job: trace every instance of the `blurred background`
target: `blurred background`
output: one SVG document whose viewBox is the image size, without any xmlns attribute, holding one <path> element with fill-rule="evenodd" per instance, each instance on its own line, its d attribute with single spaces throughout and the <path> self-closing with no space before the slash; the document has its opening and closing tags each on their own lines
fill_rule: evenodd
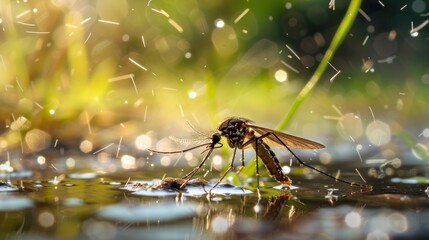
<svg viewBox="0 0 429 240">
<path fill-rule="evenodd" d="M 203 148 L 182 154 L 149 154 L 148 148 L 164 151 L 183 149 L 198 145 L 210 135 L 224 118 L 234 116 L 249 118 L 257 125 L 274 129 L 281 123 L 301 90 L 312 76 L 332 41 L 351 1 L 319 0 L 237 0 L 156 0 L 49 0 L 0 0 L 0 239 L 178 239 L 181 233 L 186 239 L 241 239 L 271 236 L 275 239 L 295 238 L 370 239 L 408 238 L 419 239 L 427 236 L 428 222 L 429 142 L 429 4 L 427 0 L 363 1 L 352 27 L 317 84 L 283 131 L 323 143 L 327 147 L 317 151 L 296 151 L 297 155 L 310 165 L 346 180 L 361 183 L 365 180 L 375 188 L 370 192 L 335 181 L 296 164 L 290 169 L 290 156 L 283 148 L 275 150 L 283 169 L 293 180 L 294 186 L 290 191 L 273 189 L 278 183 L 261 170 L 261 196 L 256 193 L 255 164 L 249 162 L 238 177 L 232 171 L 224 180 L 254 193 L 243 195 L 218 194 L 210 200 L 165 190 L 157 192 L 137 180 L 150 180 L 154 184 L 165 177 L 181 177 L 201 161 Z M 225 144 L 223 148 L 216 149 L 197 176 L 208 180 L 217 179 L 230 162 L 232 154 Z M 253 159 L 252 150 L 246 150 L 246 160 Z M 100 215 L 107 210 L 113 211 L 111 218 Z M 141 190 L 151 196 L 134 195 Z M 240 164 L 239 153 L 235 164 Z"/>
<path fill-rule="evenodd" d="M 253 119 L 258 125 L 274 128 L 287 112 L 298 93 L 310 78 L 329 45 L 348 6 L 348 1 L 220 1 L 149 1 L 104 0 L 92 1 L 61 0 L 42 1 L 20 0 L 14 1 L 0 0 L 0 117 L 0 163 L 4 172 L 18 167 L 21 159 L 30 159 L 33 164 L 45 164 L 46 159 L 74 154 L 85 154 L 102 159 L 120 159 L 133 169 L 139 157 L 147 156 L 146 148 L 169 150 L 184 147 L 171 146 L 167 136 L 191 136 L 196 134 L 187 126 L 187 120 L 198 129 L 213 131 L 221 120 L 230 116 L 239 116 Z M 364 1 L 354 24 L 317 86 L 284 131 L 325 143 L 327 147 L 320 157 L 323 164 L 340 159 L 351 159 L 358 164 L 362 162 L 380 164 L 394 160 L 426 163 L 429 140 L 429 105 L 428 24 L 429 4 L 424 0 L 400 1 Z"/>
</svg>

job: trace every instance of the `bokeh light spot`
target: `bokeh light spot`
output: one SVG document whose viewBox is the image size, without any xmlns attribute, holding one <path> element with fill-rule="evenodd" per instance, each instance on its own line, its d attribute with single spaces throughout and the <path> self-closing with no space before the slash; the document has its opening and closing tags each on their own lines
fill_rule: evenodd
<svg viewBox="0 0 429 240">
<path fill-rule="evenodd" d="M 88 153 L 92 151 L 93 150 L 93 146 L 92 142 L 88 140 L 85 140 L 80 143 L 80 150 L 84 153 Z"/>
<path fill-rule="evenodd" d="M 38 217 L 38 221 L 41 227 L 47 228 L 53 226 L 55 222 L 55 218 L 53 214 L 50 212 L 46 211 L 41 213 L 40 213 Z"/>
<path fill-rule="evenodd" d="M 360 214 L 354 211 L 350 212 L 345 216 L 345 222 L 347 225 L 348 226 L 352 228 L 356 228 L 360 226 L 362 221 Z"/>
<path fill-rule="evenodd" d="M 215 217 L 212 221 L 212 230 L 216 233 L 223 233 L 227 231 L 228 229 L 228 220 L 226 218 L 218 216 L 219 217 Z"/>
<path fill-rule="evenodd" d="M 392 232 L 393 231 L 399 233 L 403 233 L 407 231 L 408 229 L 408 224 L 407 217 L 402 214 L 398 213 L 391 213 L 387 218 L 390 224 Z"/>
<path fill-rule="evenodd" d="M 426 4 L 424 1 L 420 0 L 415 0 L 414 2 L 413 0 L 412 7 L 411 5 L 412 10 L 416 12 L 417 13 L 422 13 L 424 10 L 425 12 Z"/>
<path fill-rule="evenodd" d="M 285 71 L 281 69 L 280 69 L 276 71 L 274 75 L 274 76 L 276 80 L 276 81 L 280 82 L 284 82 L 287 81 L 288 76 L 286 71 Z"/>
<path fill-rule="evenodd" d="M 223 159 L 220 155 L 216 155 L 214 156 L 213 157 L 212 161 L 213 167 L 217 170 L 221 170 L 223 165 Z"/>
<path fill-rule="evenodd" d="M 331 163 L 332 159 L 332 155 L 331 154 L 327 152 L 322 152 L 324 153 L 321 153 L 319 158 L 320 158 L 321 163 L 326 165 L 327 164 Z"/>
<path fill-rule="evenodd" d="M 152 142 L 151 138 L 147 135 L 143 134 L 139 136 L 138 136 L 135 141 L 135 144 L 138 149 L 143 150 L 147 149 L 151 146 Z"/>
<path fill-rule="evenodd" d="M 223 28 L 225 26 L 225 22 L 221 19 L 216 19 L 215 22 L 215 26 L 218 28 Z"/>
<path fill-rule="evenodd" d="M 135 157 L 128 155 L 123 155 L 121 158 L 121 160 L 122 168 L 127 169 L 134 169 L 136 166 L 136 161 Z"/>
<path fill-rule="evenodd" d="M 67 168 L 72 169 L 75 167 L 75 159 L 73 158 L 67 158 L 66 160 L 66 164 Z"/>
<path fill-rule="evenodd" d="M 367 126 L 366 131 L 366 135 L 369 141 L 373 144 L 377 146 L 379 146 L 387 144 L 391 139 L 391 131 L 389 126 L 385 123 L 381 121 L 377 120 L 375 120 Z"/>
<path fill-rule="evenodd" d="M 44 165 L 46 162 L 46 158 L 43 156 L 38 156 L 37 159 L 37 163 L 40 165 Z"/>
<path fill-rule="evenodd" d="M 47 133 L 46 132 L 39 129 L 31 129 L 25 136 L 25 141 L 29 149 L 33 151 L 40 151 L 47 148 L 49 145 L 51 141 L 51 136 Z"/>
<path fill-rule="evenodd" d="M 160 164 L 165 167 L 169 166 L 171 164 L 171 160 L 170 157 L 164 156 L 160 159 Z"/>
<path fill-rule="evenodd" d="M 191 90 L 189 91 L 188 92 L 188 97 L 191 99 L 195 99 L 197 97 L 197 93 L 195 91 Z"/>
</svg>

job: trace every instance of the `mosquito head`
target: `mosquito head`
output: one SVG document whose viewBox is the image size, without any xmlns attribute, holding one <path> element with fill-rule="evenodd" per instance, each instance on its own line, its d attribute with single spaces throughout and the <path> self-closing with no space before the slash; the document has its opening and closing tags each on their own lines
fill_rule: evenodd
<svg viewBox="0 0 429 240">
<path fill-rule="evenodd" d="M 246 133 L 249 129 L 246 125 L 246 121 L 243 119 L 235 117 L 232 117 L 225 120 L 219 124 L 218 131 L 220 132 L 221 136 L 223 136 L 227 138 L 228 145 L 232 148 L 241 147 L 245 139 Z"/>
<path fill-rule="evenodd" d="M 221 134 L 219 133 L 215 133 L 212 135 L 211 142 L 210 148 L 211 146 L 212 148 L 216 146 L 215 145 L 219 143 L 221 139 Z"/>
</svg>

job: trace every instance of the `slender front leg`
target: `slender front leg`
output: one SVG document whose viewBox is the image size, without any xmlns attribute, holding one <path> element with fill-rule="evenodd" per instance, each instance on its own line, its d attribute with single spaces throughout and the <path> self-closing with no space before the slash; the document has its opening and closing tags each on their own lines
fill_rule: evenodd
<svg viewBox="0 0 429 240">
<path fill-rule="evenodd" d="M 256 176 L 257 184 L 257 188 L 258 202 L 261 199 L 260 186 L 259 187 L 260 181 L 259 164 L 259 160 L 258 143 L 259 139 L 256 139 L 255 146 L 256 146 L 255 148 L 256 160 L 255 158 L 256 166 Z"/>
<path fill-rule="evenodd" d="M 244 153 L 244 149 L 241 149 L 241 165 L 237 172 L 237 174 L 240 174 L 243 169 L 245 166 Z"/>
<path fill-rule="evenodd" d="M 214 148 L 210 148 L 206 155 L 199 165 L 196 167 L 182 178 L 183 179 L 185 179 L 185 181 L 180 187 L 181 189 L 185 187 L 188 182 L 202 167 L 207 159 L 208 159 L 212 152 Z"/>
<path fill-rule="evenodd" d="M 216 185 L 212 186 L 208 192 L 210 194 L 213 189 L 221 182 L 226 175 L 233 167 L 234 162 L 236 153 L 237 147 L 235 147 L 234 150 L 232 159 L 230 163 L 229 167 L 221 177 L 215 184 Z"/>
</svg>

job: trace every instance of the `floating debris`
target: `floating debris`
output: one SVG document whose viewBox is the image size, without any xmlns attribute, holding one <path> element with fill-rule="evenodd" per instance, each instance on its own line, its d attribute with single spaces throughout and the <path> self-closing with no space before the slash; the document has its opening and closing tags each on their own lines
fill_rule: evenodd
<svg viewBox="0 0 429 240">
<path fill-rule="evenodd" d="M 132 183 L 127 185 L 122 189 L 133 191 L 135 195 L 148 196 L 154 196 L 161 197 L 178 195 L 176 194 L 180 193 L 185 196 L 200 196 L 208 194 L 208 189 L 211 189 L 216 183 L 210 183 L 203 179 L 199 178 L 189 180 L 183 188 L 180 187 L 185 183 L 186 180 L 181 178 L 174 178 L 168 177 L 162 180 L 145 181 Z M 215 195 L 240 195 L 249 194 L 253 192 L 240 187 L 238 187 L 228 183 L 220 183 L 216 188 L 212 189 L 211 193 Z"/>
</svg>

